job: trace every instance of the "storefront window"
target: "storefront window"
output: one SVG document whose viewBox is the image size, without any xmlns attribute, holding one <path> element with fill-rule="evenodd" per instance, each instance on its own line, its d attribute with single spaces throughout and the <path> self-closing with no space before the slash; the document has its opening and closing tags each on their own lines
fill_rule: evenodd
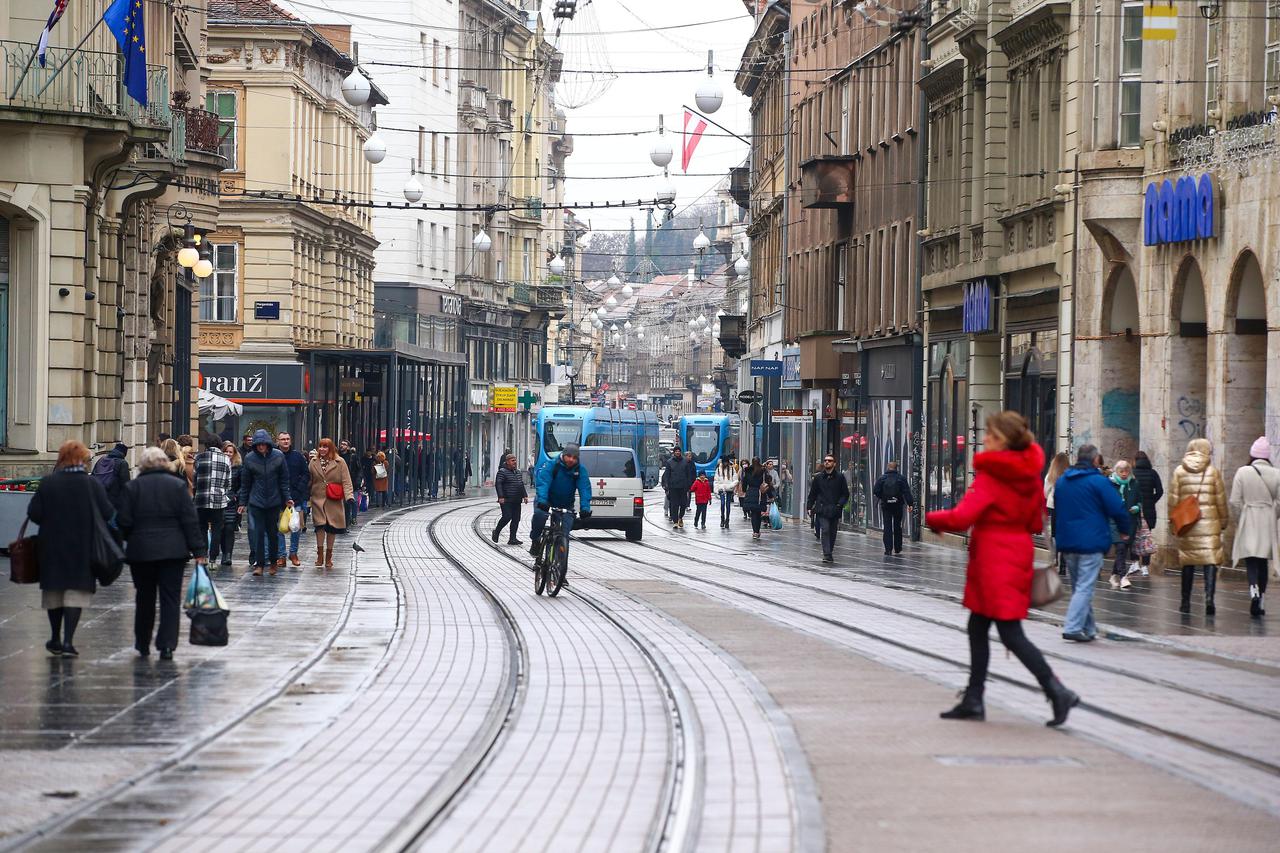
<svg viewBox="0 0 1280 853">
<path fill-rule="evenodd" d="M 1056 362 L 1054 358 L 1054 331 L 1039 331 L 1008 336 L 1006 352 L 1005 395 L 1005 407 L 1021 412 L 1026 417 L 1030 428 L 1045 453 L 1046 468 L 1056 449 L 1056 395 L 1057 389 Z"/>
<path fill-rule="evenodd" d="M 933 344 L 931 349 L 927 432 L 928 452 L 924 502 L 926 510 L 947 509 L 953 507 L 964 493 L 967 483 L 966 449 L 968 397 L 966 376 L 967 372 L 968 346 L 966 340 Z"/>
</svg>

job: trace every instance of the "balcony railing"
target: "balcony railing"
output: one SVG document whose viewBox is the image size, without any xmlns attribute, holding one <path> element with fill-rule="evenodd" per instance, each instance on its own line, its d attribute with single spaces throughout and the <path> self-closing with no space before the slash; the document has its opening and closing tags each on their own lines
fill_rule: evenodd
<svg viewBox="0 0 1280 853">
<path fill-rule="evenodd" d="M 220 144 L 220 124 L 218 115 L 207 110 L 194 108 L 174 108 L 175 115 L 182 114 L 185 119 L 185 148 L 189 151 L 196 151 L 208 154 L 218 154 Z"/>
<path fill-rule="evenodd" d="M 121 76 L 122 65 L 118 53 L 79 51 L 73 55 L 69 48 L 48 48 L 46 55 L 46 68 L 31 59 L 37 47 L 34 43 L 0 40 L 0 76 L 4 79 L 0 94 L 0 109 L 25 109 L 106 118 L 123 118 L 138 126 L 166 129 L 172 128 L 173 122 L 169 99 L 169 82 L 168 67 L 147 66 L 148 106 L 143 107 L 125 93 Z M 18 82 L 30 60 L 31 66 L 19 87 Z M 56 72 L 69 61 L 64 70 Z"/>
</svg>

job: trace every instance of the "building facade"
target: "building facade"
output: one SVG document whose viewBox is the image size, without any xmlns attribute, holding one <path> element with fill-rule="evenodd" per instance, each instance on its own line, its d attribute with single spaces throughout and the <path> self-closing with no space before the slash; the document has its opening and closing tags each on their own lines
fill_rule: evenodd
<svg viewBox="0 0 1280 853">
<path fill-rule="evenodd" d="M 223 198 L 218 230 L 211 235 L 215 272 L 201 291 L 199 304 L 201 372 L 205 389 L 245 405 L 244 415 L 220 426 L 229 434 L 256 428 L 292 432 L 317 441 L 319 425 L 305 423 L 308 352 L 369 349 L 374 337 L 373 257 L 377 244 L 371 229 L 372 169 L 361 149 L 373 131 L 373 107 L 387 101 L 376 85 L 368 104 L 351 108 L 340 95 L 341 82 L 352 70 L 349 26 L 317 27 L 271 4 L 241 0 L 215 0 L 210 5 L 208 57 L 212 69 L 206 99 L 221 120 L 221 149 L 227 165 L 222 177 Z"/>
<path fill-rule="evenodd" d="M 952 507 L 967 487 L 973 450 L 981 444 L 985 416 L 1008 407 L 1025 413 L 1048 458 L 1068 443 L 1071 378 L 1072 251 L 1077 239 L 1072 177 L 1079 148 L 1081 3 L 1055 2 L 984 3 L 934 3 L 919 85 L 927 104 L 924 215 L 921 234 L 922 286 L 926 326 L 923 509 Z"/>
<path fill-rule="evenodd" d="M 106 28 L 94 28 L 107 2 L 73 3 L 51 34 L 45 68 L 35 62 L 36 43 L 50 11 L 48 2 L 13 0 L 0 11 L 0 47 L 11 81 L 0 95 L 0 438 L 4 453 L 0 476 L 37 476 L 47 471 L 61 443 L 74 438 L 101 449 L 120 441 L 137 448 L 162 432 L 188 432 L 194 417 L 193 278 L 176 263 L 186 223 L 202 233 L 216 228 L 218 205 L 216 178 L 220 165 L 209 117 L 201 108 L 207 65 L 203 58 L 204 9 L 148 4 L 142 24 L 148 57 L 145 107 L 123 91 L 116 41 Z"/>
<path fill-rule="evenodd" d="M 1083 22 L 1086 51 L 1083 109 L 1079 212 L 1083 226 L 1076 263 L 1077 280 L 1073 443 L 1094 442 L 1109 461 L 1145 451 L 1166 481 L 1192 438 L 1207 438 L 1214 444 L 1214 461 L 1228 479 L 1248 460 L 1250 443 L 1263 434 L 1280 447 L 1280 123 L 1280 3 L 1212 3 L 1213 18 L 1181 14 L 1175 41 L 1141 41 L 1142 3 L 1124 2 L 1114 13 L 1088 9 Z M 1156 536 L 1169 547 L 1166 525 L 1160 525 Z"/>
</svg>

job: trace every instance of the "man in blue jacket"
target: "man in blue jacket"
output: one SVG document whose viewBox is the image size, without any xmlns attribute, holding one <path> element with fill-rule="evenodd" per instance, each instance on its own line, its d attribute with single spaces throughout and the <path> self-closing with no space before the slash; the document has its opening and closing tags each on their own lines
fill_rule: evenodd
<svg viewBox="0 0 1280 853">
<path fill-rule="evenodd" d="M 1055 516 L 1054 533 L 1057 550 L 1064 555 L 1073 588 L 1063 632 L 1064 639 L 1079 642 L 1089 642 L 1096 638 L 1097 631 L 1092 608 L 1093 594 L 1105 553 L 1110 549 L 1113 539 L 1109 520 L 1114 521 L 1121 539 L 1127 539 L 1130 532 L 1130 515 L 1114 487 L 1098 468 L 1099 455 L 1096 446 L 1086 444 L 1079 447 L 1077 463 L 1066 471 L 1056 483 L 1054 496 Z"/>
<path fill-rule="evenodd" d="M 294 500 L 294 505 L 303 515 L 303 526 L 306 521 L 310 491 L 310 482 L 309 461 L 305 455 L 293 448 L 291 435 L 287 432 L 279 432 L 277 439 L 277 448 L 283 455 L 288 475 L 290 493 Z M 300 562 L 298 552 L 302 528 L 297 532 L 290 533 L 287 548 L 284 534 L 279 534 L 279 566 L 283 568 L 286 555 L 294 566 L 298 566 Z"/>
<path fill-rule="evenodd" d="M 261 576 L 265 567 L 270 565 L 270 574 L 274 576 L 278 566 L 283 564 L 280 554 L 277 528 L 279 517 L 285 507 L 292 504 L 288 473 L 283 454 L 274 448 L 270 434 L 266 430 L 258 429 L 253 436 L 253 451 L 242 459 L 241 482 L 238 510 L 241 514 L 248 512 L 251 520 L 250 526 L 251 544 L 255 564 L 253 575 Z"/>
<path fill-rule="evenodd" d="M 536 493 L 535 506 L 531 521 L 531 540 L 530 554 L 536 557 L 540 555 L 541 536 L 549 515 L 549 508 L 556 507 L 573 511 L 575 491 L 578 495 L 579 511 L 584 518 L 590 518 L 592 490 L 588 472 L 579 462 L 579 446 L 573 442 L 564 446 L 559 457 L 553 462 L 542 466 L 537 472 L 535 488 Z M 574 520 L 573 514 L 569 511 L 562 518 L 566 536 L 571 532 Z"/>
</svg>

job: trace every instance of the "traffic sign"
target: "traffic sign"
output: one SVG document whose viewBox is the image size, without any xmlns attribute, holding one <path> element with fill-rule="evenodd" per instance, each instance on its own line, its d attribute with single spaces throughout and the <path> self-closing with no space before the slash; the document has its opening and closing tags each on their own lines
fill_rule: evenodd
<svg viewBox="0 0 1280 853">
<path fill-rule="evenodd" d="M 748 412 L 748 420 L 753 425 L 758 425 L 762 419 L 762 408 L 759 402 L 755 402 L 750 404 Z"/>
<path fill-rule="evenodd" d="M 757 403 L 762 399 L 762 395 L 758 392 L 747 388 L 746 390 L 740 391 L 737 396 L 737 400 L 742 403 L 747 404 Z"/>
</svg>

